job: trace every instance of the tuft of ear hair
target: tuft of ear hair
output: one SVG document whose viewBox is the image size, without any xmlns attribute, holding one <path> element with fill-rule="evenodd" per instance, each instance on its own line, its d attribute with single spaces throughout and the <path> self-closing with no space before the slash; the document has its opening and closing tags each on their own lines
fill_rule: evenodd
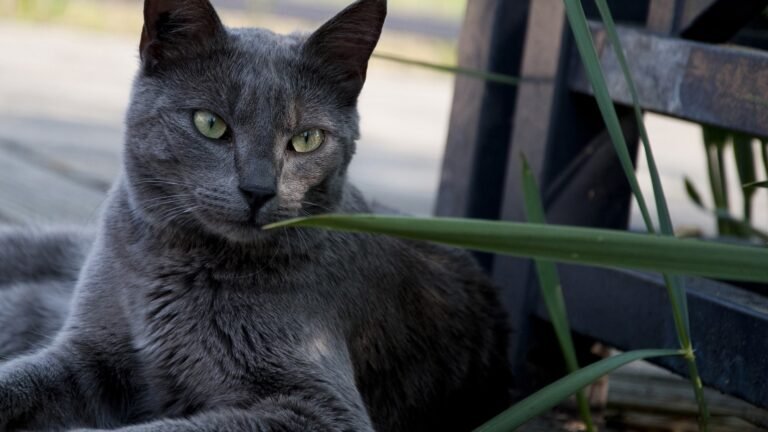
<svg viewBox="0 0 768 432">
<path fill-rule="evenodd" d="M 322 69 L 340 87 L 341 93 L 346 99 L 345 103 L 354 103 L 359 95 L 365 81 L 369 60 L 379 40 L 387 12 L 387 0 L 358 0 L 323 25 L 309 37 L 304 46 L 304 58 L 314 62 L 319 62 Z"/>
<path fill-rule="evenodd" d="M 151 71 L 159 65 L 189 56 L 191 50 L 215 38 L 220 34 L 224 32 L 224 28 L 215 10 L 208 0 L 145 0 L 144 9 L 144 24 L 140 46 L 140 55 L 146 71 Z"/>
</svg>

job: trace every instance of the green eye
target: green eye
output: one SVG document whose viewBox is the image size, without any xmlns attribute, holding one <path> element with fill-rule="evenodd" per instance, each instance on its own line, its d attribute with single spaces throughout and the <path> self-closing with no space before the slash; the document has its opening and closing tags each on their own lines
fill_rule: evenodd
<svg viewBox="0 0 768 432">
<path fill-rule="evenodd" d="M 325 132 L 319 129 L 311 129 L 293 137 L 291 141 L 291 145 L 296 152 L 303 153 L 308 153 L 316 150 L 325 142 Z"/>
<path fill-rule="evenodd" d="M 194 123 L 199 132 L 204 136 L 211 139 L 218 140 L 225 136 L 228 130 L 228 127 L 224 121 L 217 115 L 211 112 L 204 110 L 199 110 L 194 113 Z"/>
</svg>

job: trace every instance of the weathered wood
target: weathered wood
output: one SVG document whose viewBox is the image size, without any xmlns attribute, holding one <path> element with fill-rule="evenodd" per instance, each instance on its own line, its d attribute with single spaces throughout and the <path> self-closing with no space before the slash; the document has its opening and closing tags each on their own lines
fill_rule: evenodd
<svg viewBox="0 0 768 432">
<path fill-rule="evenodd" d="M 618 31 L 637 86 L 641 105 L 644 109 L 701 123 L 710 124 L 759 136 L 768 136 L 768 87 L 764 72 L 768 67 L 768 53 L 754 50 L 709 45 L 672 38 L 662 37 L 633 29 L 620 27 Z M 622 104 L 630 104 L 631 100 L 622 71 L 606 40 L 601 25 L 592 23 L 592 27 L 611 94 L 615 101 Z M 571 89 L 591 95 L 591 87 L 581 68 L 575 68 L 571 75 Z"/>
<path fill-rule="evenodd" d="M 543 190 L 550 191 L 551 184 L 578 158 L 593 138 L 604 130 L 604 124 L 593 99 L 572 94 L 568 90 L 567 81 L 573 45 L 569 28 L 566 23 L 563 5 L 560 0 L 537 0 L 531 4 L 525 50 L 521 72 L 523 76 L 549 77 L 547 81 L 523 82 L 518 88 L 516 110 L 513 117 L 510 150 L 506 162 L 507 170 L 502 205 L 502 218 L 506 220 L 525 221 L 520 181 L 520 155 L 526 156 Z M 529 260 L 498 256 L 494 261 L 493 276 L 498 285 L 503 287 L 503 301 L 510 313 L 512 332 L 510 343 L 511 362 L 518 379 L 518 386 L 529 389 L 543 384 L 522 368 L 529 355 L 529 341 L 538 339 L 530 333 L 539 331 L 531 326 L 530 318 L 539 300 L 537 281 Z M 550 219 L 563 223 L 583 223 L 585 219 L 576 217 L 571 208 L 558 215 L 547 214 Z M 628 212 L 623 211 L 619 222 L 602 219 L 594 222 L 620 228 L 626 227 Z M 601 201 L 591 203 L 598 214 L 614 202 Z M 616 178 L 602 180 L 608 183 L 620 185 L 626 184 L 622 173 Z M 633 7 L 626 10 L 617 9 L 617 16 L 631 15 L 627 11 L 635 13 L 637 8 Z M 550 360 L 553 364 L 540 365 L 544 369 L 557 369 L 559 360 Z M 628 193 L 618 201 L 628 207 Z M 592 342 L 584 341 L 587 348 Z"/>
<path fill-rule="evenodd" d="M 685 18 L 686 20 L 685 27 L 680 34 L 682 38 L 697 41 L 711 43 L 723 43 L 728 41 L 740 30 L 756 17 L 760 15 L 768 6 L 768 0 L 739 0 L 737 4 L 730 0 L 689 0 Z"/>
<path fill-rule="evenodd" d="M 450 127 L 441 176 L 438 201 L 435 213 L 440 216 L 497 217 L 504 174 L 511 115 L 514 108 L 516 89 L 513 87 L 487 83 L 477 79 L 459 76 L 456 80 Z M 474 0 L 468 3 L 466 16 L 459 44 L 459 64 L 464 67 L 519 76 L 523 42 L 525 38 L 526 20 L 530 0 L 511 1 L 501 0 Z"/>
<path fill-rule="evenodd" d="M 544 202 L 548 216 L 548 222 L 552 224 L 565 224 L 615 229 L 626 229 L 629 223 L 631 191 L 623 170 L 618 161 L 614 147 L 607 132 L 603 132 L 589 143 L 578 156 L 573 158 L 567 167 L 559 171 L 558 176 L 551 181 L 544 195 Z M 634 154 L 639 134 L 636 121 L 633 115 L 625 115 L 621 123 L 623 132 Z"/>
<path fill-rule="evenodd" d="M 515 111 L 513 121 L 514 126 L 511 137 L 511 151 L 506 162 L 507 168 L 504 197 L 502 204 L 502 218 L 506 220 L 524 221 L 520 184 L 520 155 L 525 154 L 537 178 L 541 179 L 544 163 L 546 146 L 550 142 L 551 126 L 558 101 L 556 96 L 560 83 L 554 78 L 551 82 L 521 83 L 518 90 L 517 105 L 524 108 Z M 530 317 L 532 310 L 539 301 L 538 293 L 535 287 L 531 261 L 499 256 L 494 261 L 493 276 L 498 285 L 504 288 L 502 299 L 510 315 L 512 333 L 510 339 L 510 349 L 511 365 L 517 381 L 516 385 L 523 388 L 536 386 L 522 373 L 531 333 Z M 563 46 L 567 36 L 563 3 L 559 0 L 536 0 L 531 5 L 528 26 L 531 30 L 526 37 L 525 54 L 521 70 L 524 75 L 556 77 L 561 68 Z"/>
<path fill-rule="evenodd" d="M 740 1 L 735 5 L 733 1 L 725 0 L 650 0 L 646 26 L 648 30 L 666 35 L 675 35 L 686 39 L 711 43 L 722 43 L 728 41 L 750 21 L 760 14 L 768 5 L 768 0 L 748 0 Z"/>
<path fill-rule="evenodd" d="M 747 401 L 760 407 L 768 408 L 768 388 L 763 381 L 754 378 L 763 375 L 768 368 L 768 361 L 763 344 L 753 342 L 768 340 L 768 298 L 750 293 L 726 284 L 700 278 L 686 278 L 692 334 L 697 354 L 700 374 L 706 385 Z M 620 349 L 671 347 L 677 346 L 676 332 L 665 286 L 661 277 L 634 272 L 591 268 L 562 264 L 559 269 L 572 328 L 578 333 L 589 336 Z M 666 358 L 653 362 L 682 375 L 687 373 L 687 367 L 682 360 Z M 546 318 L 546 309 L 540 305 L 536 312 L 539 317 Z"/>
<path fill-rule="evenodd" d="M 608 139 L 603 133 L 604 126 L 572 43 L 561 0 L 537 0 L 530 3 L 524 49 L 519 76 L 545 78 L 549 80 L 523 81 L 517 89 L 514 106 L 503 105 L 496 113 L 510 114 L 511 124 L 504 123 L 509 140 L 494 157 L 505 155 L 506 173 L 503 194 L 477 187 L 476 179 L 483 172 L 476 152 L 483 125 L 479 110 L 489 110 L 491 120 L 495 111 L 486 105 L 488 87 L 476 83 L 473 92 L 455 95 L 450 152 L 465 159 L 447 161 L 441 198 L 443 215 L 477 215 L 473 200 L 501 201 L 501 219 L 524 221 L 520 180 L 520 154 L 526 155 L 545 195 L 548 220 L 554 223 L 626 228 L 630 194 Z M 768 94 L 768 83 L 759 72 L 768 66 L 766 54 L 701 44 L 619 27 L 620 34 L 637 80 L 643 106 L 650 110 L 705 123 L 710 123 L 768 137 L 768 103 L 753 96 Z M 594 339 L 627 349 L 678 345 L 674 328 L 663 284 L 651 277 L 615 271 L 561 265 L 562 277 L 574 329 L 580 333 L 578 349 Z M 691 318 L 702 377 L 707 384 L 763 406 L 768 397 L 760 382 L 745 382 L 768 368 L 768 358 L 760 357 L 760 350 L 726 333 L 742 333 L 768 340 L 768 300 L 717 282 L 692 280 L 689 287 Z M 542 342 L 537 333 L 548 327 L 534 324 L 547 316 L 539 298 L 535 275 L 529 260 L 495 257 L 492 277 L 503 290 L 503 301 L 511 316 L 510 358 L 520 386 L 542 384 L 524 381 L 532 341 Z M 653 0 L 643 14 L 655 30 L 674 35 L 705 18 L 720 0 Z M 613 97 L 624 106 L 630 101 L 621 72 L 600 28 L 592 25 Z M 618 110 L 633 155 L 636 149 L 637 132 L 626 105 Z M 478 67 L 488 62 L 488 40 L 481 40 L 474 58 Z M 659 361 L 665 367 L 682 374 L 686 365 L 678 359 Z M 637 3 L 632 3 L 629 23 L 639 22 Z M 463 54 L 475 47 L 464 39 Z M 712 317 L 724 319 L 719 327 Z M 494 34 L 486 27 L 484 35 Z"/>
<path fill-rule="evenodd" d="M 85 123 L 81 121 L 61 120 L 49 117 L 30 117 L 10 115 L 4 115 L 0 121 L 0 148 L 4 153 L 12 153 L 34 164 L 45 168 L 77 183 L 102 191 L 107 191 L 121 169 L 120 158 L 123 136 L 122 128 L 94 123 Z"/>
<path fill-rule="evenodd" d="M 648 30 L 664 34 L 671 34 L 676 32 L 679 26 L 684 4 L 684 0 L 650 0 L 647 21 L 647 26 Z"/>
<path fill-rule="evenodd" d="M 625 412 L 631 411 L 652 412 L 668 416 L 689 416 L 694 423 L 698 407 L 691 389 L 690 381 L 686 379 L 646 363 L 637 363 L 621 369 L 611 374 L 609 406 Z M 705 389 L 705 396 L 709 402 L 710 412 L 713 418 L 726 417 L 743 419 L 756 426 L 768 427 L 768 412 L 745 402 L 712 389 Z"/>
<path fill-rule="evenodd" d="M 685 416 L 678 413 L 667 413 L 645 412 L 637 410 L 613 410 L 608 411 L 606 415 L 612 425 L 616 424 L 620 426 L 619 430 L 666 432 L 696 432 L 700 431 L 695 415 Z M 709 430 L 720 432 L 758 432 L 765 431 L 765 429 L 757 427 L 741 419 L 732 417 L 712 417 L 709 422 Z M 609 427 L 606 432 L 615 430 Z"/>
</svg>

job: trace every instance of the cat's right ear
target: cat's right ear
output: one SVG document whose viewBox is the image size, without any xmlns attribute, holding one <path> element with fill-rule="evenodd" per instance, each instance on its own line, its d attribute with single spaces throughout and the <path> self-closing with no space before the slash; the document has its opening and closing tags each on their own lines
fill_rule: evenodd
<svg viewBox="0 0 768 432">
<path fill-rule="evenodd" d="M 321 68 L 338 86 L 339 95 L 348 103 L 354 103 L 363 87 L 366 77 L 368 62 L 379 40 L 387 13 L 387 0 L 358 0 L 322 26 L 307 39 L 304 48 L 304 54 L 309 61 L 319 62 Z"/>
<path fill-rule="evenodd" d="M 140 45 L 140 54 L 145 71 L 151 71 L 160 65 L 176 61 L 193 56 L 202 44 L 209 43 L 224 33 L 224 28 L 216 12 L 208 0 L 145 0 L 144 11 L 144 25 Z"/>
</svg>

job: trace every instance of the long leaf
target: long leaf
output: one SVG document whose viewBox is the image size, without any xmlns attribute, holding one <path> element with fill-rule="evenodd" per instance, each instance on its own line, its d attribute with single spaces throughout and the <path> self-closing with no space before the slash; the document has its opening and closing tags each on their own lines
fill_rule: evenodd
<svg viewBox="0 0 768 432">
<path fill-rule="evenodd" d="M 717 219 L 725 221 L 732 225 L 734 229 L 738 230 L 743 237 L 754 237 L 764 242 L 768 243 L 768 232 L 763 231 L 753 226 L 749 223 L 739 219 L 726 211 L 718 210 L 713 210 L 712 212 Z"/>
<path fill-rule="evenodd" d="M 750 184 L 756 182 L 755 155 L 752 145 L 753 137 L 738 133 L 733 133 L 734 152 L 740 184 Z M 755 190 L 752 188 L 742 188 L 743 204 L 743 217 L 745 222 L 750 222 L 752 217 L 752 204 L 754 197 Z"/>
<path fill-rule="evenodd" d="M 615 27 L 615 24 L 606 0 L 596 0 L 597 7 L 605 26 L 607 35 L 624 75 L 633 103 L 633 110 L 638 126 L 641 140 L 645 153 L 654 192 L 661 232 L 667 235 L 673 235 L 673 228 L 661 180 L 645 124 L 637 90 L 627 61 L 621 46 L 619 37 Z"/>
<path fill-rule="evenodd" d="M 768 188 L 768 181 L 758 181 L 760 182 L 756 182 L 745 184 L 744 183 L 743 188 Z"/>
<path fill-rule="evenodd" d="M 746 237 L 753 237 L 759 239 L 768 244 L 768 232 L 765 232 L 753 226 L 749 223 L 738 219 L 725 210 L 709 209 L 703 202 L 701 196 L 691 180 L 685 176 L 684 182 L 686 191 L 694 205 L 704 211 L 712 214 L 718 222 L 725 221 L 737 229 Z M 745 184 L 743 188 L 749 188 L 760 183 Z M 768 188 L 768 181 L 766 185 Z"/>
<path fill-rule="evenodd" d="M 654 232 L 653 223 L 644 196 L 634 173 L 634 167 L 618 117 L 607 87 L 606 81 L 592 40 L 585 13 L 579 0 L 564 0 L 566 12 L 582 62 L 592 85 L 593 91 L 601 113 L 605 121 L 608 133 L 613 143 L 621 164 L 636 200 L 644 221 L 650 232 Z"/>
<path fill-rule="evenodd" d="M 431 241 L 474 250 L 556 261 L 610 267 L 618 267 L 746 281 L 768 282 L 768 249 L 715 243 L 610 230 L 466 219 L 436 218 L 418 218 L 395 216 L 361 215 L 326 215 L 281 222 L 264 227 L 270 229 L 282 227 L 320 227 L 353 232 L 367 232 L 392 235 L 410 239 Z"/>
<path fill-rule="evenodd" d="M 546 412 L 571 395 L 603 376 L 625 365 L 638 360 L 658 357 L 682 355 L 682 351 L 674 350 L 640 350 L 626 353 L 605 359 L 592 364 L 556 382 L 545 387 L 509 409 L 476 430 L 476 432 L 505 432 L 512 431 L 534 418 Z"/>
<path fill-rule="evenodd" d="M 703 138 L 707 156 L 707 165 L 709 181 L 715 207 L 719 211 L 724 211 L 729 212 L 729 204 L 725 166 L 723 162 L 723 152 L 729 141 L 729 136 L 726 130 L 705 125 L 702 128 Z M 728 235 L 734 233 L 731 225 L 725 221 L 718 221 L 718 230 L 721 235 Z"/>
<path fill-rule="evenodd" d="M 616 111 L 609 93 L 597 54 L 580 0 L 564 0 L 569 21 L 572 27 L 581 56 L 586 68 L 607 127 L 616 131 L 611 136 L 630 184 L 637 184 L 637 179 L 633 169 L 629 169 L 632 160 L 628 158 L 628 149 L 624 141 Z M 633 106 L 649 168 L 659 220 L 661 233 L 668 236 L 673 236 L 673 227 L 664 192 L 650 144 L 644 122 L 637 92 L 606 0 L 596 0 L 600 15 L 605 25 L 608 38 L 620 64 L 633 100 Z M 699 408 L 699 424 L 702 431 L 708 430 L 708 419 L 709 415 L 695 361 L 695 357 L 690 337 L 690 324 L 686 292 L 683 280 L 675 275 L 664 274 L 679 342 L 685 350 L 695 395 Z M 653 225 L 648 217 L 645 221 L 649 231 L 653 231 Z M 637 201 L 642 205 L 643 197 L 635 191 Z"/>
<path fill-rule="evenodd" d="M 739 220 L 727 211 L 718 209 L 712 210 L 708 208 L 703 202 L 701 196 L 689 177 L 685 177 L 684 181 L 685 189 L 691 200 L 697 207 L 704 211 L 711 213 L 719 221 L 726 221 L 735 227 L 746 237 L 754 237 L 759 239 L 764 242 L 768 243 L 768 233 L 764 232 L 747 222 Z M 742 186 L 746 188 L 754 187 L 760 183 L 753 183 Z M 768 181 L 765 186 L 768 187 Z"/>
<path fill-rule="evenodd" d="M 619 62 L 632 98 L 634 112 L 639 129 L 642 143 L 644 147 L 654 192 L 654 196 L 657 209 L 661 233 L 670 236 L 674 235 L 672 223 L 659 173 L 655 161 L 640 107 L 638 94 L 616 30 L 614 21 L 606 0 L 596 0 L 599 12 L 604 23 L 607 35 L 614 52 Z M 682 282 L 679 278 L 664 275 L 664 279 L 667 286 L 674 311 L 674 317 L 680 342 L 684 345 L 689 344 L 689 325 L 687 300 Z M 609 95 L 603 73 L 590 75 L 593 87 L 597 86 L 606 89 L 596 94 L 599 104 L 606 107 L 605 110 L 613 112 L 613 116 L 604 116 L 607 126 L 621 131 L 612 101 Z M 600 62 L 593 44 L 586 22 L 579 22 L 587 31 L 585 36 L 576 43 L 590 44 L 583 49 L 588 54 L 583 59 L 585 63 L 589 63 L 591 69 L 601 70 Z M 630 182 L 637 182 L 634 170 L 624 170 Z M 613 142 L 616 146 L 626 150 L 626 143 Z M 645 220 L 649 231 L 653 231 L 653 227 L 649 220 Z M 580 3 L 577 7 L 580 11 L 580 16 L 584 15 Z M 621 152 L 618 157 L 625 158 L 625 153 Z"/>
<path fill-rule="evenodd" d="M 686 176 L 684 179 L 684 184 L 686 192 L 691 200 L 697 207 L 701 208 L 705 208 L 705 204 L 704 204 L 700 194 L 694 184 L 690 178 Z"/>
<path fill-rule="evenodd" d="M 768 177 L 768 140 L 760 140 L 760 150 L 761 158 L 763 165 L 764 172 Z M 767 184 L 763 187 L 768 187 L 768 182 L 764 182 Z"/>
<path fill-rule="evenodd" d="M 579 369 L 575 347 L 572 339 L 561 282 L 556 265 L 551 261 L 539 259 L 535 261 L 541 293 L 562 352 L 568 371 L 572 373 Z M 524 196 L 524 206 L 528 221 L 545 225 L 545 212 L 536 180 L 524 155 L 522 155 L 522 181 Z M 590 432 L 595 430 L 588 401 L 583 391 L 579 391 L 576 396 L 581 418 Z"/>
<path fill-rule="evenodd" d="M 376 52 L 373 57 L 383 60 L 419 67 L 436 71 L 467 76 L 486 81 L 505 85 L 516 86 L 525 81 L 541 81 L 534 79 L 526 79 L 495 73 L 466 68 L 462 67 L 439 64 L 411 59 L 394 55 Z"/>
</svg>

